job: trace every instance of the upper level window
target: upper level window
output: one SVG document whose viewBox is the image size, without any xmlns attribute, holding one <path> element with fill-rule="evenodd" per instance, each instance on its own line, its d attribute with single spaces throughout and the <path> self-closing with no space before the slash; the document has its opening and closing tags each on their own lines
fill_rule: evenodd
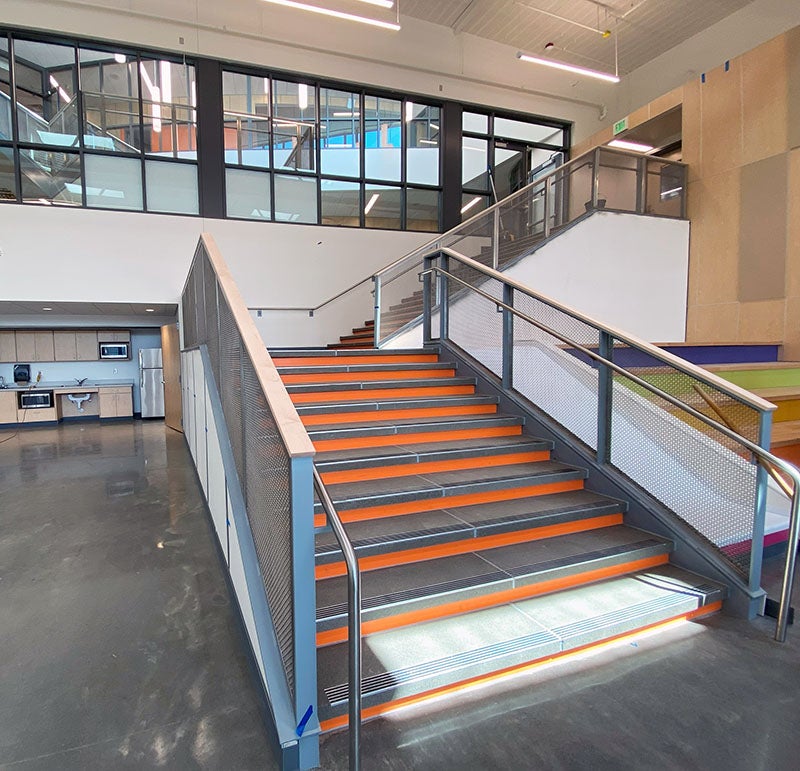
<svg viewBox="0 0 800 771">
<path fill-rule="evenodd" d="M 296 171 L 314 171 L 316 167 L 315 158 L 315 140 L 316 118 L 315 89 L 309 84 L 272 80 L 272 132 L 273 161 L 276 169 L 288 169 Z"/>
<path fill-rule="evenodd" d="M 401 177 L 402 119 L 400 100 L 367 95 L 364 99 L 365 165 L 365 177 L 369 179 L 400 181 Z"/>
<path fill-rule="evenodd" d="M 407 165 L 406 176 L 407 182 L 416 184 L 439 185 L 439 153 L 441 120 L 439 107 L 407 102 L 406 107 L 407 149 Z"/>
</svg>

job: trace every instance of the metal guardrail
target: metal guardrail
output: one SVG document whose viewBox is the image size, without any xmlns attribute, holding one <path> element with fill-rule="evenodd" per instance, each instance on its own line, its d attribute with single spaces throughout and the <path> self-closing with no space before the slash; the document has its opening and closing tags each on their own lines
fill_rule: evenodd
<svg viewBox="0 0 800 771">
<path fill-rule="evenodd" d="M 432 261 L 438 255 L 445 255 L 481 274 L 596 328 L 610 340 L 617 338 L 636 348 L 643 350 L 671 366 L 675 366 L 717 389 L 724 389 L 733 398 L 759 409 L 772 409 L 772 405 L 693 365 L 581 314 L 541 295 L 493 270 L 451 249 L 443 249 L 425 256 L 429 264 L 420 274 L 424 282 L 424 325 L 429 337 L 432 322 L 431 277 L 434 273 L 448 281 L 453 281 L 489 301 L 506 316 L 519 318 L 598 364 L 607 372 L 614 372 L 711 428 L 748 452 L 767 468 L 776 469 L 792 480 L 787 553 L 775 637 L 778 642 L 785 641 L 789 615 L 800 529 L 800 471 L 723 423 L 708 416 L 680 399 L 615 363 L 607 356 L 568 337 L 557 330 L 514 307 L 509 300 L 514 299 L 505 291 L 500 299 Z M 510 364 L 508 358 L 513 355 L 513 326 L 504 319 L 502 349 L 504 386 L 509 387 L 505 376 Z M 449 293 L 444 287 L 439 293 L 439 317 L 442 339 L 449 339 Z M 606 405 L 598 404 L 598 419 L 610 410 L 610 390 L 600 388 L 599 398 L 609 400 Z M 601 440 L 598 433 L 598 461 L 601 453 Z"/>
<path fill-rule="evenodd" d="M 314 485 L 332 530 L 339 544 L 347 567 L 348 583 L 348 655 L 349 713 L 349 766 L 352 771 L 358 771 L 361 767 L 360 742 L 361 732 L 362 696 L 361 674 L 362 670 L 361 615 L 361 579 L 357 555 L 317 469 L 313 467 Z"/>
</svg>

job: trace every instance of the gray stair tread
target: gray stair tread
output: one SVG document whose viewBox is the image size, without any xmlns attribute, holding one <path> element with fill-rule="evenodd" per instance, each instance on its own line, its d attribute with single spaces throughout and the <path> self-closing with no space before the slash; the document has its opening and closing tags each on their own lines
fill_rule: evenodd
<svg viewBox="0 0 800 771">
<path fill-rule="evenodd" d="M 438 396 L 422 397 L 416 396 L 408 397 L 396 396 L 378 401 L 346 401 L 323 403 L 317 403 L 298 405 L 297 410 L 301 416 L 309 415 L 335 413 L 380 411 L 425 408 L 441 408 L 498 404 L 498 397 L 481 395 L 463 395 L 461 396 Z"/>
<path fill-rule="evenodd" d="M 711 581 L 670 565 L 666 565 L 617 578 L 511 604 L 379 633 L 365 638 L 362 687 L 365 706 L 383 703 L 580 647 L 681 615 L 723 597 L 724 589 Z M 318 655 L 320 719 L 346 713 L 347 707 L 347 664 L 346 643 L 319 649 Z"/>
<path fill-rule="evenodd" d="M 474 449 L 487 447 L 516 449 L 520 447 L 524 448 L 530 445 L 543 446 L 547 448 L 553 447 L 551 442 L 527 435 L 508 436 L 428 442 L 405 445 L 399 444 L 377 448 L 362 448 L 319 452 L 314 458 L 318 467 L 329 461 L 338 461 L 352 459 L 371 458 L 379 455 L 393 460 L 394 456 L 407 455 L 416 456 L 438 451 L 447 452 L 469 451 Z"/>
<path fill-rule="evenodd" d="M 430 462 L 438 462 L 516 453 L 548 451 L 552 445 L 548 442 L 519 436 L 442 442 L 443 447 L 433 443 L 427 443 L 425 448 L 411 446 L 407 448 L 394 447 L 384 448 L 372 448 L 371 452 L 344 450 L 318 454 L 316 458 L 316 466 L 321 473 L 386 465 L 407 465 Z M 524 441 L 511 442 L 499 441 L 505 439 L 523 439 Z"/>
<path fill-rule="evenodd" d="M 668 540 L 635 529 L 620 525 L 438 559 L 434 561 L 401 565 L 362 574 L 363 617 L 367 619 L 473 597 L 560 576 L 573 575 L 602 566 L 615 565 L 654 554 L 667 554 L 672 548 Z M 342 626 L 346 623 L 347 577 L 336 577 L 317 582 L 318 620 L 327 622 L 325 628 Z"/>
<path fill-rule="evenodd" d="M 384 356 L 389 355 L 427 355 L 439 353 L 437 348 L 421 349 L 366 349 L 362 352 L 355 354 L 350 352 L 340 351 L 324 348 L 303 348 L 299 349 L 293 348 L 282 349 L 278 348 L 271 348 L 267 350 L 272 358 L 288 358 L 311 357 L 324 356 L 334 358 L 338 356 L 345 356 L 360 355 L 369 356 L 380 355 Z"/>
<path fill-rule="evenodd" d="M 459 509 L 461 515 L 446 507 L 446 498 L 442 499 L 442 508 L 431 511 L 348 523 L 345 527 L 360 556 L 375 553 L 382 553 L 401 548 L 405 549 L 537 527 L 564 523 L 624 511 L 622 502 L 583 490 L 486 504 L 479 504 Z M 331 531 L 317 534 L 315 550 L 319 561 L 333 562 L 341 559 L 338 543 Z"/>
<path fill-rule="evenodd" d="M 375 421 L 363 422 L 340 422 L 327 424 L 323 423 L 309 427 L 313 432 L 328 430 L 344 430 L 355 429 L 355 430 L 395 426 L 403 427 L 432 424 L 457 424 L 463 428 L 469 427 L 461 424 L 468 424 L 486 422 L 501 418 L 514 418 L 521 421 L 515 416 L 499 413 L 493 413 L 459 416 L 455 415 L 403 418 L 381 418 L 378 412 Z"/>
<path fill-rule="evenodd" d="M 554 481 L 558 479 L 584 479 L 587 471 L 553 461 L 542 461 L 534 463 L 515 464 L 511 466 L 443 472 L 403 477 L 328 485 L 328 491 L 334 503 L 345 508 L 372 506 L 446 494 L 452 487 L 458 492 L 469 492 L 469 487 L 477 486 L 483 489 L 501 489 L 530 484 L 538 484 L 545 479 Z"/>
<path fill-rule="evenodd" d="M 465 377 L 447 377 L 445 378 L 410 378 L 399 380 L 353 381 L 326 383 L 311 383 L 287 384 L 286 388 L 289 393 L 295 393 L 325 391 L 336 391 L 388 389 L 434 387 L 475 386 L 475 378 Z"/>
<path fill-rule="evenodd" d="M 333 361 L 331 364 L 321 365 L 317 364 L 305 366 L 301 365 L 279 366 L 277 371 L 282 375 L 313 375 L 317 374 L 322 375 L 338 373 L 365 373 L 387 371 L 395 372 L 410 371 L 423 371 L 456 370 L 456 365 L 451 362 L 393 363 L 363 364 L 337 364 Z"/>
<path fill-rule="evenodd" d="M 499 414 L 489 414 L 463 417 L 455 416 L 432 418 L 420 418 L 403 421 L 372 422 L 365 424 L 361 423 L 331 424 L 309 427 L 307 432 L 312 441 L 354 438 L 374 436 L 388 436 L 397 435 L 400 442 L 404 436 L 434 432 L 462 431 L 523 425 L 524 418 Z"/>
</svg>

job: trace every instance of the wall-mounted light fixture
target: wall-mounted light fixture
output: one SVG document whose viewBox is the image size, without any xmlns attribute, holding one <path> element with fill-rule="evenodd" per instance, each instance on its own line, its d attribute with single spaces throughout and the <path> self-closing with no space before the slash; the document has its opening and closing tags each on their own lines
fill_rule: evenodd
<svg viewBox="0 0 800 771">
<path fill-rule="evenodd" d="M 544 66 L 590 77 L 613 83 L 619 83 L 620 79 L 617 75 L 587 68 L 562 62 L 530 55 L 518 52 L 516 57 L 520 60 Z"/>
<path fill-rule="evenodd" d="M 303 10 L 345 20 L 358 22 L 394 31 L 397 31 L 401 29 L 399 22 L 390 22 L 327 8 L 293 0 L 263 0 L 263 1 L 299 10 Z M 363 2 L 368 2 L 373 5 L 378 5 L 389 8 L 393 7 L 394 3 L 386 5 L 382 2 L 371 2 L 371 0 L 360 0 Z"/>
</svg>

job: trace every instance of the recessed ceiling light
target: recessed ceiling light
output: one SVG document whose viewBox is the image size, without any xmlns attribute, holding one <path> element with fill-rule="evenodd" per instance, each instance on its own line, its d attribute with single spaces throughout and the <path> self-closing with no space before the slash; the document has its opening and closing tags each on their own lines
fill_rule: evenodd
<svg viewBox="0 0 800 771">
<path fill-rule="evenodd" d="M 44 311 L 52 311 L 53 309 L 54 308 L 47 306 L 45 306 L 41 309 Z"/>
<path fill-rule="evenodd" d="M 647 144 L 624 140 L 618 139 L 608 141 L 608 146 L 620 149 L 644 153 L 652 152 L 655 148 L 652 146 Z"/>
<path fill-rule="evenodd" d="M 372 195 L 372 196 L 367 204 L 366 204 L 364 212 L 365 214 L 369 214 L 375 204 L 378 200 L 381 194 L 376 193 Z"/>
<path fill-rule="evenodd" d="M 149 313 L 155 312 L 155 309 L 153 308 L 146 308 L 145 311 Z"/>
</svg>

